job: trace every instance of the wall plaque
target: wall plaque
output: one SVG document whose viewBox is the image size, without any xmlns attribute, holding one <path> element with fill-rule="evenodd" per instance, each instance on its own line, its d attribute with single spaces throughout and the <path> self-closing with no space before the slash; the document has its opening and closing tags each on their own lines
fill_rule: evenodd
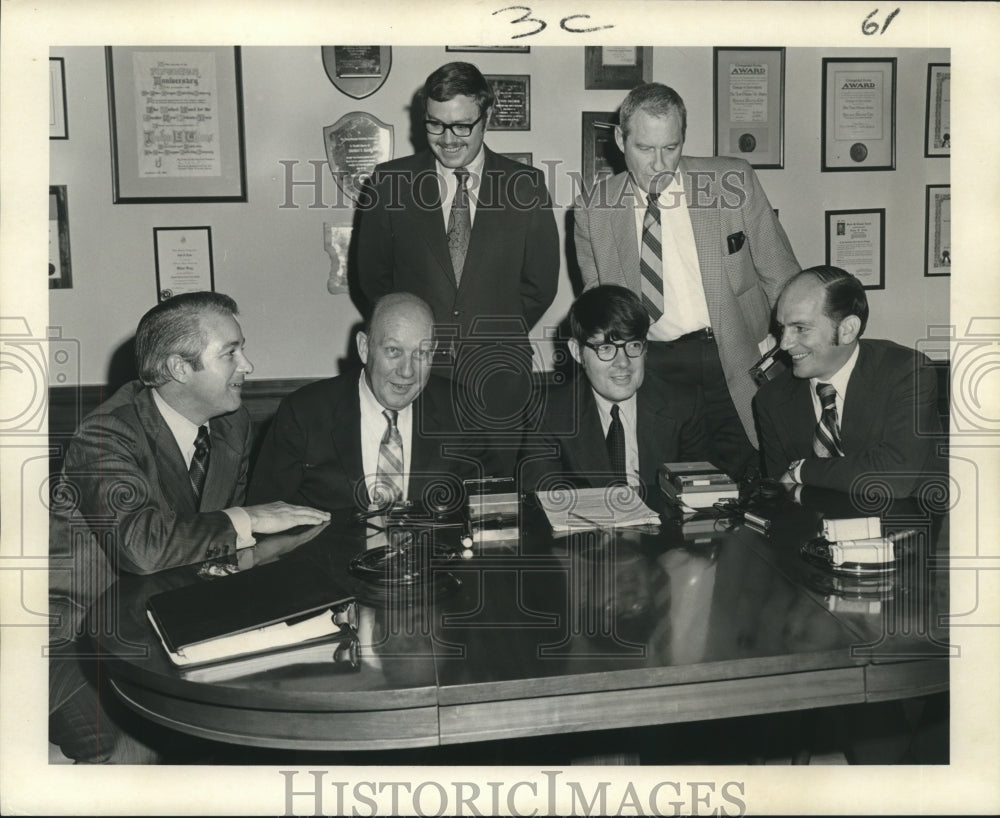
<svg viewBox="0 0 1000 818">
<path fill-rule="evenodd" d="M 391 66 L 391 46 L 367 46 L 353 45 L 351 46 L 322 46 L 321 50 L 323 65 L 330 80 L 336 88 L 345 94 L 356 99 L 362 99 L 376 92 L 386 82 Z"/>
<path fill-rule="evenodd" d="M 393 157 L 394 128 L 368 113 L 355 111 L 344 115 L 335 123 L 323 128 L 324 143 L 329 165 L 334 179 L 343 192 L 354 202 L 358 201 L 359 194 L 377 164 L 387 161 Z"/>
</svg>

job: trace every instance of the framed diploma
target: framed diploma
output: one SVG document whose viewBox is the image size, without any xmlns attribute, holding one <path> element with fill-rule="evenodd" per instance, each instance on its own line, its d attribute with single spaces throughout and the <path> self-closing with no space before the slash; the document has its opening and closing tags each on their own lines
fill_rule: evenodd
<svg viewBox="0 0 1000 818">
<path fill-rule="evenodd" d="M 866 209 L 862 210 L 842 210 L 826 211 L 826 264 L 841 268 L 857 277 L 865 289 L 876 290 L 885 288 L 884 269 L 885 242 L 884 235 L 885 209 Z"/>
<path fill-rule="evenodd" d="M 602 178 L 612 176 L 625 169 L 625 159 L 617 145 L 614 135 L 618 119 L 617 112 L 590 112 L 582 112 L 582 188 L 588 188 Z"/>
<path fill-rule="evenodd" d="M 652 48 L 632 46 L 586 46 L 585 51 L 585 89 L 617 89 L 630 90 L 641 83 L 650 81 L 652 77 Z"/>
<path fill-rule="evenodd" d="M 715 154 L 743 157 L 755 168 L 783 168 L 784 82 L 785 48 L 733 48 L 715 47 L 714 52 L 714 111 Z"/>
<path fill-rule="evenodd" d="M 48 281 L 50 289 L 72 289 L 71 261 L 69 238 L 67 190 L 65 184 L 49 187 L 49 250 Z"/>
<path fill-rule="evenodd" d="M 533 154 L 530 152 L 505 152 L 500 154 L 507 158 L 528 166 L 533 166 Z"/>
<path fill-rule="evenodd" d="M 823 81 L 822 108 L 823 115 L 821 171 L 863 171 L 895 169 L 895 84 L 896 58 L 877 58 L 866 60 L 846 58 L 823 58 Z"/>
<path fill-rule="evenodd" d="M 926 190 L 925 213 L 925 276 L 950 276 L 951 257 L 950 242 L 950 185 L 927 185 Z"/>
<path fill-rule="evenodd" d="M 49 119 L 50 139 L 68 139 L 66 103 L 64 58 L 49 58 L 49 90 L 50 100 Z"/>
<path fill-rule="evenodd" d="M 194 227 L 168 227 L 154 228 L 154 243 L 157 295 L 160 302 L 182 293 L 201 291 L 214 291 L 214 275 L 211 236 L 211 228 L 207 226 Z"/>
<path fill-rule="evenodd" d="M 137 47 L 107 47 L 106 54 L 112 147 L 113 203 L 196 202 L 243 202 L 247 201 L 240 47 Z"/>
<path fill-rule="evenodd" d="M 950 157 L 950 63 L 928 65 L 926 109 L 925 157 Z"/>
<path fill-rule="evenodd" d="M 489 122 L 490 129 L 504 131 L 530 130 L 530 75 L 483 75 L 494 92 L 494 102 Z"/>
</svg>

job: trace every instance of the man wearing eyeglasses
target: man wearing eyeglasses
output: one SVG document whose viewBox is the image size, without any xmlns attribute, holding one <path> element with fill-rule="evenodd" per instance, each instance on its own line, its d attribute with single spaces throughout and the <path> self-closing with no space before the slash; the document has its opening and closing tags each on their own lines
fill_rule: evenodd
<svg viewBox="0 0 1000 818">
<path fill-rule="evenodd" d="M 569 316 L 570 331 L 569 350 L 585 376 L 548 392 L 541 434 L 522 451 L 521 486 L 527 490 L 542 490 L 566 479 L 579 486 L 600 487 L 618 483 L 653 484 L 661 462 L 705 460 L 704 401 L 699 387 L 672 384 L 645 368 L 649 315 L 638 296 L 628 289 L 614 285 L 601 285 L 584 292 L 572 305 Z"/>
<path fill-rule="evenodd" d="M 424 86 L 426 150 L 378 166 L 359 206 L 363 212 L 359 225 L 358 265 L 360 286 L 369 301 L 398 290 L 416 293 L 431 306 L 440 339 L 434 372 L 471 387 L 471 400 L 458 407 L 460 421 L 468 431 L 482 431 L 507 440 L 503 445 L 511 454 L 508 467 L 512 469 L 525 409 L 532 405 L 532 355 L 527 334 L 554 300 L 560 263 L 559 240 L 549 194 L 541 171 L 499 156 L 483 144 L 495 97 L 488 82 L 473 64 L 454 61 L 431 73 Z"/>
<path fill-rule="evenodd" d="M 410 293 L 393 293 L 378 300 L 365 330 L 357 334 L 357 346 L 364 368 L 360 376 L 352 373 L 308 384 L 282 400 L 263 443 L 250 485 L 249 495 L 267 501 L 309 497 L 313 507 L 326 510 L 382 508 L 401 501 L 423 501 L 428 492 L 455 497 L 461 493 L 461 479 L 481 477 L 482 451 L 464 444 L 458 457 L 447 457 L 442 445 L 456 429 L 450 393 L 443 383 L 428 384 L 434 347 L 432 314 L 427 304 Z"/>
</svg>

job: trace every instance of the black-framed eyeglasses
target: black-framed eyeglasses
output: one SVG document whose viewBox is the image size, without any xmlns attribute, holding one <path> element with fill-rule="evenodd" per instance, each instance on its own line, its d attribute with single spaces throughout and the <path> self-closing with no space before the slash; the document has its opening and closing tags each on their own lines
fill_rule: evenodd
<svg viewBox="0 0 1000 818">
<path fill-rule="evenodd" d="M 450 130 L 456 137 L 467 137 L 471 135 L 476 125 L 482 120 L 485 115 L 485 110 L 477 119 L 470 123 L 453 123 L 449 124 L 434 120 L 425 120 L 424 124 L 426 130 L 429 134 L 436 135 L 443 134 L 445 130 Z"/>
<path fill-rule="evenodd" d="M 626 355 L 630 358 L 636 358 L 641 356 L 644 352 L 647 344 L 646 340 L 627 340 L 629 341 L 609 342 L 605 342 L 600 344 L 596 344 L 589 342 L 584 342 L 585 346 L 593 350 L 600 361 L 610 361 L 615 358 L 619 349 L 624 349 Z"/>
</svg>

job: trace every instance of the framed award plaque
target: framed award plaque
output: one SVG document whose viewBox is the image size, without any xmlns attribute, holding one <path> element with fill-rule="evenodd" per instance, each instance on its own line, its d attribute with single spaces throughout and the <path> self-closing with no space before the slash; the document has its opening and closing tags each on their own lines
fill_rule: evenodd
<svg viewBox="0 0 1000 818">
<path fill-rule="evenodd" d="M 714 51 L 715 155 L 736 156 L 747 160 L 754 168 L 783 168 L 784 98 L 784 78 L 785 48 L 730 48 L 716 47 Z"/>
<path fill-rule="evenodd" d="M 823 114 L 821 171 L 867 171 L 895 169 L 895 86 L 896 58 L 875 58 L 864 60 L 849 58 L 824 58 L 822 66 L 823 80 L 822 108 Z"/>
</svg>

